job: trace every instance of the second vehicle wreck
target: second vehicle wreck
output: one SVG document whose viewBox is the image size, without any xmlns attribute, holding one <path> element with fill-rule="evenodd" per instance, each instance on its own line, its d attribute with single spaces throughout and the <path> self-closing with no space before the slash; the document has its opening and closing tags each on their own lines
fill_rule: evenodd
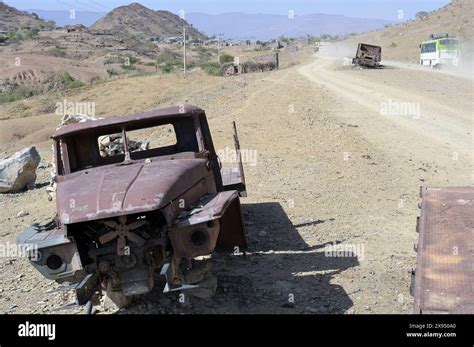
<svg viewBox="0 0 474 347">
<path fill-rule="evenodd" d="M 244 252 L 247 246 L 239 196 L 246 195 L 241 161 L 238 169 L 222 169 L 216 154 L 204 110 L 191 106 L 182 106 L 139 114 L 68 125 L 60 128 L 53 136 L 54 143 L 57 190 L 57 216 L 54 222 L 44 225 L 34 225 L 18 236 L 18 243 L 36 251 L 37 257 L 30 259 L 33 265 L 48 279 L 72 283 L 76 291 L 79 304 L 86 304 L 97 291 L 106 290 L 117 302 L 128 303 L 132 296 L 147 293 L 153 288 L 155 271 L 165 275 L 167 280 L 165 291 L 186 289 L 199 282 L 202 271 L 195 261 L 196 257 L 210 254 L 215 250 Z M 101 150 L 101 141 L 107 136 L 115 137 L 120 134 L 122 149 L 107 155 Z M 145 133 L 150 142 L 144 149 L 129 145 L 138 137 L 142 138 Z M 234 124 L 234 136 L 238 158 L 240 151 Z"/>
<path fill-rule="evenodd" d="M 358 46 L 355 58 L 353 58 L 352 63 L 357 66 L 365 67 L 370 68 L 380 67 L 381 57 L 381 52 L 382 50 L 380 46 L 376 46 L 362 43 L 359 43 Z"/>
</svg>

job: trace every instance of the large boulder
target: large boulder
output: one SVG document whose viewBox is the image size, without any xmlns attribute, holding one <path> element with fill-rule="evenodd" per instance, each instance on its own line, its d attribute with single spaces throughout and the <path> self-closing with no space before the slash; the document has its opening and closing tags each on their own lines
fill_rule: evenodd
<svg viewBox="0 0 474 347">
<path fill-rule="evenodd" d="M 32 188 L 35 186 L 36 174 L 36 170 L 41 159 L 35 147 L 29 147 L 17 152 L 11 156 L 4 159 L 0 160 L 0 193 L 16 193 L 26 189 Z"/>
</svg>

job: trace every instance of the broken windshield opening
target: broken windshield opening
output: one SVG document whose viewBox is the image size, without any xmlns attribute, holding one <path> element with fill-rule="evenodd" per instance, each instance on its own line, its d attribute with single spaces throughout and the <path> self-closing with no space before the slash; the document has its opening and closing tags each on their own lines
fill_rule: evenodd
<svg viewBox="0 0 474 347">
<path fill-rule="evenodd" d="M 199 153 L 199 149 L 193 119 L 189 117 L 182 118 L 150 124 L 131 123 L 126 125 L 125 133 L 131 160 L 139 160 L 156 157 L 167 156 L 187 152 Z M 69 136 L 60 140 L 63 144 L 62 151 L 63 161 L 69 164 L 65 171 L 74 172 L 95 167 L 125 162 L 124 143 L 122 129 L 117 126 L 112 126 L 105 129 L 90 129 L 75 135 Z"/>
<path fill-rule="evenodd" d="M 164 125 L 130 131 L 125 130 L 125 134 L 128 144 L 128 149 L 132 157 L 133 157 L 132 153 L 143 151 L 151 151 L 168 147 L 172 147 L 177 145 L 176 133 L 172 124 L 166 124 Z M 122 133 L 114 133 L 116 134 L 103 135 L 98 137 L 99 154 L 104 158 L 124 154 L 124 141 Z"/>
</svg>

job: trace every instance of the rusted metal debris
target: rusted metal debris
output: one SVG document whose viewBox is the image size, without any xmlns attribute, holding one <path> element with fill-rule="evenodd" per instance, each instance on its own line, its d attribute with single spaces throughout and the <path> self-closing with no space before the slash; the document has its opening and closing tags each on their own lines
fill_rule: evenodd
<svg viewBox="0 0 474 347">
<path fill-rule="evenodd" d="M 420 194 L 422 199 L 421 214 L 417 224 L 417 230 L 419 234 L 419 242 L 415 248 L 417 252 L 417 265 L 414 277 L 413 289 L 414 299 L 414 313 L 474 313 L 474 187 L 428 188 L 423 187 Z"/>
<path fill-rule="evenodd" d="M 101 157 L 113 156 L 119 154 L 124 154 L 124 149 L 123 138 L 121 134 L 112 134 L 99 137 L 99 149 Z M 134 141 L 129 140 L 128 144 L 130 149 L 134 151 L 148 150 L 150 143 L 148 140 Z"/>
<path fill-rule="evenodd" d="M 366 67 L 371 68 L 380 67 L 381 58 L 381 54 L 382 50 L 380 46 L 371 45 L 362 43 L 359 43 L 358 46 L 355 58 L 353 58 L 352 63 L 357 66 Z"/>
<path fill-rule="evenodd" d="M 46 278 L 60 282 L 78 283 L 76 290 L 80 295 L 80 304 L 85 302 L 85 294 L 97 286 L 122 302 L 129 302 L 125 298 L 149 292 L 154 285 L 153 276 L 154 272 L 165 274 L 167 279 L 167 290 L 194 288 L 196 257 L 210 254 L 215 250 L 244 252 L 247 245 L 239 197 L 246 194 L 242 165 L 233 170 L 221 170 L 204 110 L 191 106 L 181 106 L 132 115 L 77 123 L 60 127 L 52 137 L 54 144 L 55 180 L 57 184 L 57 216 L 54 222 L 44 226 L 34 225 L 18 236 L 17 242 L 41 253 L 40 259 L 30 259 L 32 263 Z M 158 148 L 138 148 L 128 139 L 127 132 L 171 125 L 175 132 L 177 144 Z M 121 151 L 104 156 L 100 141 L 115 134 L 120 134 Z M 234 140 L 238 143 L 236 130 L 234 125 Z"/>
</svg>

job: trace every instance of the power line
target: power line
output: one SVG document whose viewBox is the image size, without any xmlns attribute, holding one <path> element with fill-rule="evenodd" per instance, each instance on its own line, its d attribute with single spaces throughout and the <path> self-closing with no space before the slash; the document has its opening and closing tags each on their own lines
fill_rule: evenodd
<svg viewBox="0 0 474 347">
<path fill-rule="evenodd" d="M 90 12 L 90 9 L 86 9 L 82 8 L 76 6 L 65 2 L 60 0 L 56 0 L 56 2 L 69 7 L 69 10 L 73 9 L 78 10 L 82 12 L 81 15 L 93 21 L 97 20 L 96 19 Z M 70 18 L 71 20 L 76 18 Z"/>
<path fill-rule="evenodd" d="M 69 6 L 67 7 L 82 11 L 88 11 L 88 9 L 79 8 L 79 7 L 73 5 L 60 0 L 56 0 L 56 2 L 61 4 L 64 5 Z"/>
<path fill-rule="evenodd" d="M 107 13 L 110 9 L 109 8 L 101 4 L 91 0 L 88 1 L 92 3 L 93 3 L 99 6 L 100 7 L 101 7 L 106 10 L 107 10 Z"/>
<path fill-rule="evenodd" d="M 82 2 L 78 0 L 74 0 L 76 1 L 76 3 L 86 6 L 89 6 L 94 9 L 96 10 L 103 11 L 102 9 L 92 6 L 91 5 L 86 3 L 82 3 Z"/>
</svg>

